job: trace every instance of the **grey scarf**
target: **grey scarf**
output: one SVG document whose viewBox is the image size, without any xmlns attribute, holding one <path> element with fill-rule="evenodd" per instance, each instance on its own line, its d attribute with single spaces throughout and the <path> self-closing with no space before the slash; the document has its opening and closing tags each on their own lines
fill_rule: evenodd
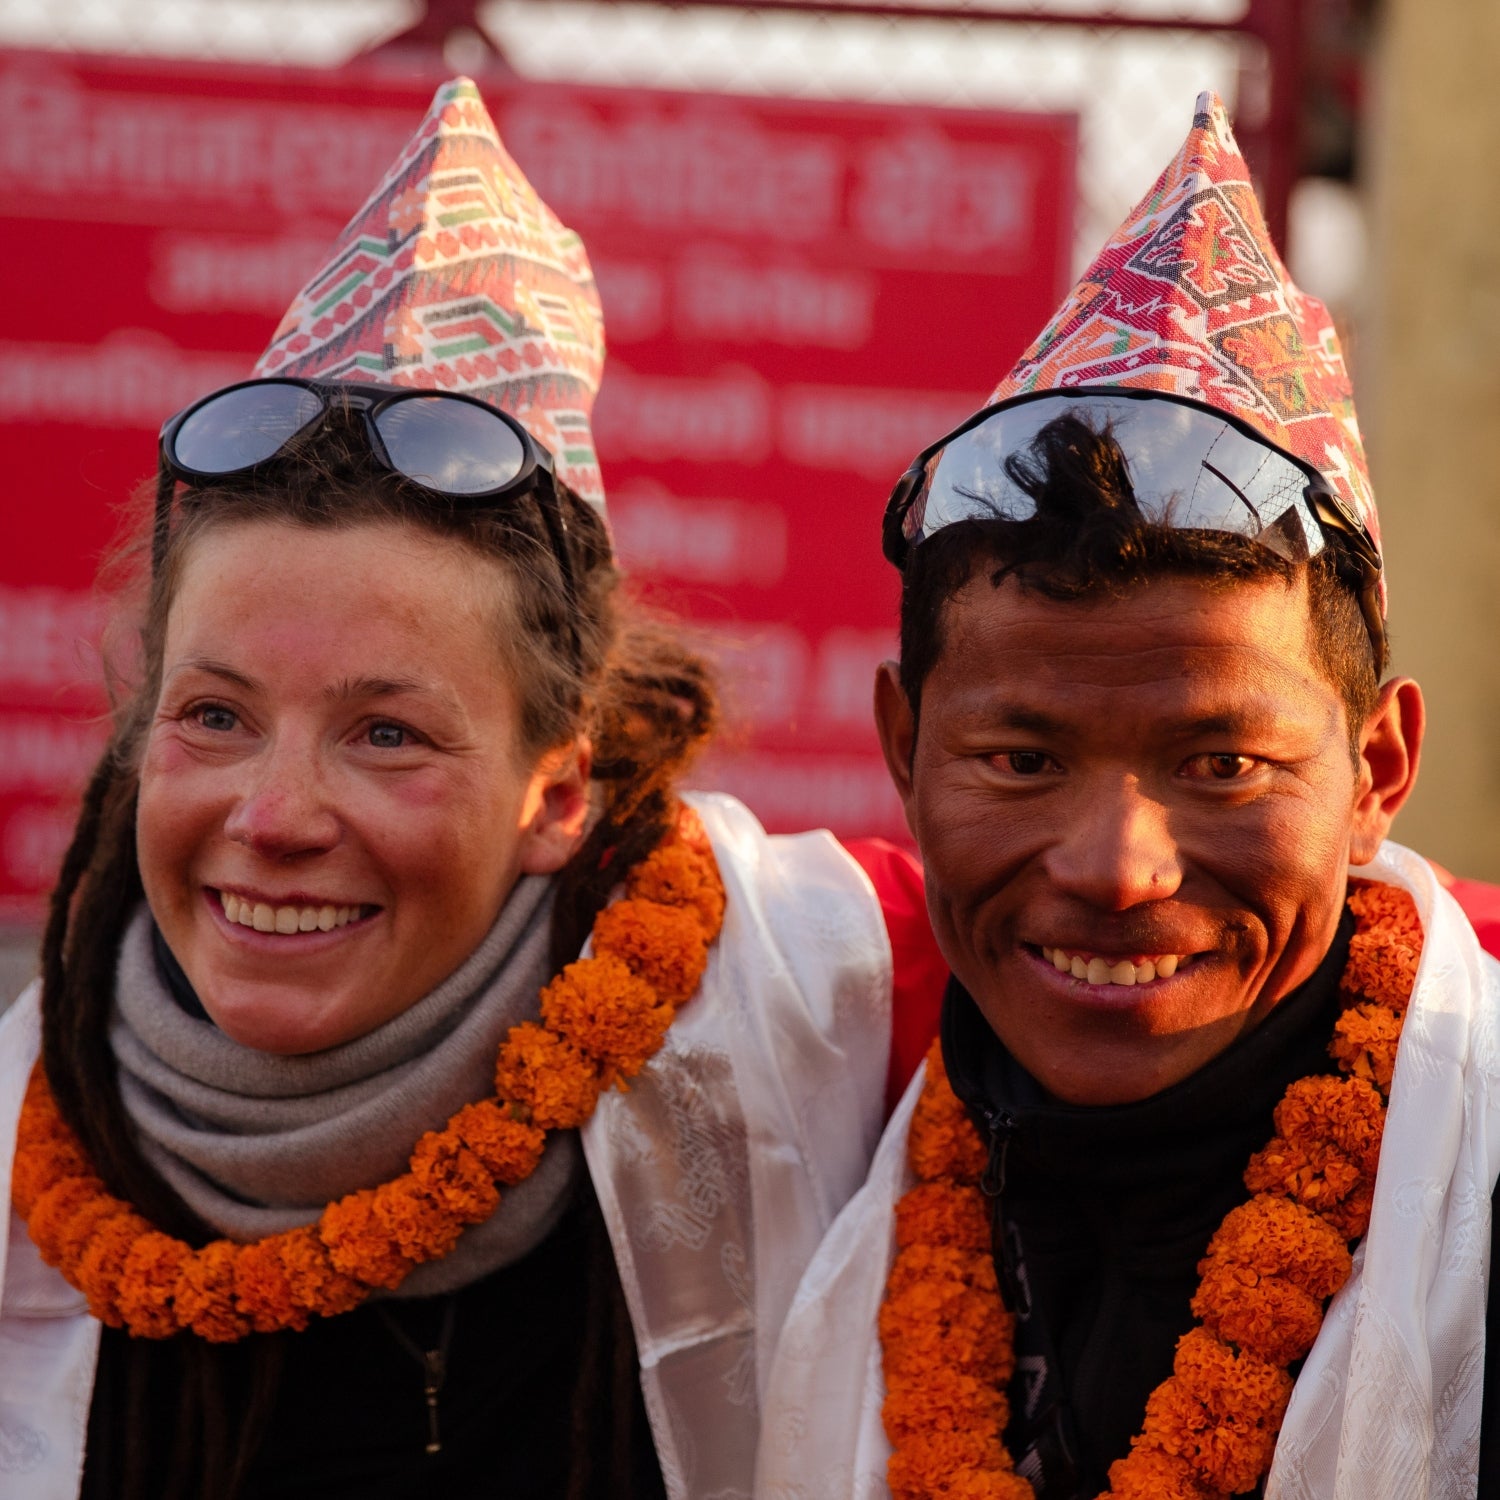
<svg viewBox="0 0 1500 1500">
<path fill-rule="evenodd" d="M 153 956 L 151 917 L 144 908 L 131 920 L 122 943 L 110 1032 L 124 1104 L 148 1161 L 199 1217 L 229 1239 L 244 1242 L 315 1221 L 326 1202 L 401 1174 L 421 1133 L 442 1126 L 457 1109 L 491 1094 L 496 1052 L 511 1025 L 539 1016 L 539 988 L 546 982 L 551 882 L 528 876 L 517 885 L 485 940 L 456 972 L 410 1008 L 362 1038 L 315 1054 L 282 1057 L 240 1046 L 211 1023 L 188 1014 L 167 989 Z M 524 1256 L 556 1226 L 581 1163 L 576 1132 L 553 1135 L 533 1176 L 506 1193 L 491 1219 L 465 1232 L 449 1256 L 419 1267 L 395 1294 L 409 1298 L 454 1290 Z"/>
</svg>

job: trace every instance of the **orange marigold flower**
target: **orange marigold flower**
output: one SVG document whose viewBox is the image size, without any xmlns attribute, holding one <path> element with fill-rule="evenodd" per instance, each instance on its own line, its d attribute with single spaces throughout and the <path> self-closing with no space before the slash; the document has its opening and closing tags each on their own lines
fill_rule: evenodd
<svg viewBox="0 0 1500 1500">
<path fill-rule="evenodd" d="M 1351 1271 L 1352 1261 L 1345 1241 L 1317 1215 L 1285 1197 L 1260 1194 L 1229 1212 L 1211 1239 L 1198 1269 L 1201 1276 L 1218 1266 L 1239 1266 L 1262 1276 L 1279 1276 L 1320 1303 L 1344 1285 Z"/>
<path fill-rule="evenodd" d="M 636 1076 L 659 1048 L 675 1015 L 671 1005 L 663 1001 L 652 986 L 632 972 L 623 959 L 608 953 L 570 964 L 541 991 L 541 1011 L 544 1024 L 625 1079 Z"/>
<path fill-rule="evenodd" d="M 327 1205 L 321 1217 L 319 1231 L 335 1269 L 371 1287 L 395 1289 L 412 1270 L 412 1263 L 400 1254 L 388 1230 L 374 1212 L 374 1190 L 362 1190 Z"/>
<path fill-rule="evenodd" d="M 1350 941 L 1349 957 L 1341 977 L 1341 989 L 1348 994 L 1404 1011 L 1414 986 L 1421 948 L 1420 938 L 1413 944 L 1378 926 L 1368 931 L 1355 933 Z"/>
<path fill-rule="evenodd" d="M 209 1342 L 230 1342 L 242 1337 L 250 1330 L 250 1321 L 236 1305 L 236 1263 L 241 1247 L 223 1239 L 212 1242 L 195 1253 L 183 1265 L 175 1291 L 174 1312 L 178 1323 Z"/>
<path fill-rule="evenodd" d="M 712 938 L 721 929 L 725 907 L 725 897 L 720 877 L 712 862 L 712 857 L 681 842 L 674 841 L 661 846 L 633 869 L 627 878 L 626 888 L 630 897 L 693 910 L 704 931 Z"/>
<path fill-rule="evenodd" d="M 419 1264 L 440 1258 L 451 1251 L 466 1226 L 451 1209 L 425 1192 L 410 1172 L 375 1188 L 373 1202 L 374 1217 L 405 1260 Z"/>
<path fill-rule="evenodd" d="M 236 1304 L 256 1332 L 272 1332 L 286 1327 L 300 1332 L 309 1322 L 309 1309 L 300 1303 L 294 1295 L 287 1264 L 283 1256 L 284 1235 L 272 1235 L 260 1241 L 241 1246 L 234 1265 L 234 1295 Z"/>
<path fill-rule="evenodd" d="M 915 1435 L 897 1448 L 888 1462 L 887 1478 L 894 1500 L 926 1500 L 943 1494 L 951 1477 L 962 1472 L 1007 1472 L 1012 1466 L 1002 1447 L 998 1430 L 971 1430 Z"/>
<path fill-rule="evenodd" d="M 528 1107 L 534 1123 L 544 1129 L 574 1129 L 591 1117 L 602 1085 L 597 1069 L 574 1045 L 533 1022 L 513 1027 L 499 1054 L 496 1075 L 497 1090 L 501 1097 Z"/>
<path fill-rule="evenodd" d="M 1336 1203 L 1313 1205 L 1315 1212 L 1347 1241 L 1355 1241 L 1363 1237 L 1367 1231 L 1373 1206 L 1374 1182 L 1370 1179 L 1363 1179 L 1345 1198 Z"/>
<path fill-rule="evenodd" d="M 1268 1465 L 1293 1382 L 1286 1372 L 1243 1352 L 1237 1355 L 1204 1329 L 1194 1328 L 1178 1342 L 1173 1375 L 1154 1390 L 1148 1400 L 1142 1436 L 1147 1444 L 1188 1460 L 1206 1486 L 1234 1493 L 1252 1488 Z"/>
<path fill-rule="evenodd" d="M 1413 898 L 1405 890 L 1393 885 L 1360 880 L 1351 882 L 1347 905 L 1356 918 L 1358 932 L 1362 934 L 1379 931 L 1420 951 L 1423 937 L 1420 919 Z"/>
<path fill-rule="evenodd" d="M 1389 1093 L 1403 1018 L 1387 1005 L 1361 1003 L 1343 1010 L 1337 1021 L 1329 1052 L 1344 1072 L 1372 1083 L 1384 1093 Z"/>
<path fill-rule="evenodd" d="M 296 1306 L 323 1316 L 333 1316 L 359 1306 L 368 1296 L 369 1286 L 335 1268 L 317 1225 L 309 1225 L 274 1236 L 265 1243 L 275 1245 L 277 1255 L 285 1270 L 291 1297 Z"/>
<path fill-rule="evenodd" d="M 987 1151 L 977 1130 L 949 1084 L 942 1063 L 940 1043 L 934 1040 L 926 1056 L 927 1075 L 914 1112 L 908 1138 L 908 1160 L 918 1180 L 929 1181 L 946 1178 L 961 1182 L 978 1182 L 987 1164 Z"/>
<path fill-rule="evenodd" d="M 28 1223 L 30 1236 L 47 1265 L 57 1266 L 61 1264 L 63 1244 L 71 1219 L 97 1201 L 104 1190 L 98 1179 L 89 1177 L 68 1177 L 54 1182 L 37 1196 L 33 1204 Z"/>
<path fill-rule="evenodd" d="M 1252 1192 L 1290 1196 L 1322 1216 L 1358 1189 L 1365 1179 L 1359 1168 L 1332 1145 L 1326 1144 L 1308 1150 L 1277 1137 L 1251 1159 L 1243 1179 Z"/>
<path fill-rule="evenodd" d="M 951 1476 L 944 1492 L 945 1500 L 1035 1500 L 1035 1493 L 1031 1485 L 1012 1470 L 999 1471 L 987 1469 L 961 1471 Z"/>
<path fill-rule="evenodd" d="M 441 1131 L 429 1132 L 420 1138 L 411 1158 L 411 1175 L 420 1189 L 464 1225 L 478 1224 L 489 1218 L 499 1204 L 500 1196 L 491 1173 L 477 1155 L 467 1147 L 460 1134 L 451 1127 Z"/>
<path fill-rule="evenodd" d="M 1012 1317 L 1004 1308 L 991 1274 L 989 1281 L 981 1286 L 939 1273 L 934 1275 L 909 1274 L 889 1288 L 878 1317 L 886 1374 L 919 1373 L 938 1364 L 1003 1385 L 1013 1372 Z"/>
<path fill-rule="evenodd" d="M 679 1007 L 695 992 L 707 962 L 708 937 L 694 911 L 651 901 L 627 898 L 615 902 L 597 914 L 591 936 L 595 953 L 615 955 L 656 991 L 660 1000 Z"/>
<path fill-rule="evenodd" d="M 467 1106 L 452 1117 L 448 1126 L 473 1153 L 494 1180 L 509 1186 L 522 1181 L 534 1170 L 545 1146 L 546 1133 L 540 1126 L 513 1118 L 492 1099 Z"/>
<path fill-rule="evenodd" d="M 173 1310 L 173 1301 L 183 1268 L 194 1255 L 187 1243 L 153 1230 L 137 1235 L 124 1258 L 116 1299 L 119 1312 L 131 1334 L 136 1337 L 165 1338 L 178 1331 L 179 1324 Z"/>
<path fill-rule="evenodd" d="M 1365 1174 L 1373 1176 L 1377 1167 L 1385 1116 L 1384 1102 L 1374 1085 L 1360 1078 L 1317 1075 L 1298 1080 L 1289 1086 L 1274 1113 L 1275 1127 L 1285 1139 L 1311 1152 L 1327 1143 L 1335 1147 Z"/>
<path fill-rule="evenodd" d="M 1221 1264 L 1210 1265 L 1192 1301 L 1192 1310 L 1207 1330 L 1226 1343 L 1237 1346 L 1269 1364 L 1285 1366 L 1309 1352 L 1323 1322 L 1322 1304 L 1299 1286 L 1279 1276 L 1259 1274 L 1248 1266 Z"/>
<path fill-rule="evenodd" d="M 897 1445 L 909 1438 L 944 1432 L 962 1432 L 979 1429 L 1002 1433 L 1008 1419 L 1006 1398 L 1002 1390 L 993 1383 L 939 1364 L 914 1377 L 890 1376 L 881 1415 L 888 1437 Z"/>
<path fill-rule="evenodd" d="M 11 1200 L 17 1212 L 29 1220 L 37 1199 L 52 1185 L 69 1178 L 96 1180 L 92 1166 L 82 1148 L 68 1132 L 51 1135 L 41 1135 L 25 1146 L 18 1143 L 13 1160 Z"/>
<path fill-rule="evenodd" d="M 119 1305 L 120 1286 L 126 1258 L 138 1238 L 150 1229 L 149 1222 L 132 1211 L 127 1211 L 100 1224 L 90 1238 L 79 1258 L 76 1284 L 86 1297 L 92 1315 L 108 1326 L 121 1328 L 125 1320 Z"/>
<path fill-rule="evenodd" d="M 887 1281 L 888 1294 L 894 1295 L 915 1284 L 935 1286 L 947 1282 L 998 1293 L 993 1261 L 989 1253 L 977 1253 L 952 1247 L 915 1244 L 901 1251 L 896 1257 Z"/>
<path fill-rule="evenodd" d="M 899 1249 L 918 1243 L 950 1246 L 961 1250 L 989 1252 L 990 1247 L 989 1217 L 982 1197 L 977 1190 L 958 1186 L 948 1181 L 920 1182 L 899 1200 L 896 1206 L 896 1241 Z"/>
<path fill-rule="evenodd" d="M 1137 1437 L 1136 1445 L 1126 1457 L 1115 1461 L 1109 1469 L 1110 1495 L 1117 1500 L 1222 1500 L 1222 1492 L 1213 1490 L 1200 1483 L 1192 1466 L 1188 1461 L 1145 1444 Z"/>
</svg>

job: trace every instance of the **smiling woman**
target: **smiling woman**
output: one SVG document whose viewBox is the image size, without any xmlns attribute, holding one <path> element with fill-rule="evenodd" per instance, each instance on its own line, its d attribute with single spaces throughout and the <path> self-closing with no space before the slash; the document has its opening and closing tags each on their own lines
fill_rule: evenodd
<svg viewBox="0 0 1500 1500">
<path fill-rule="evenodd" d="M 869 1163 L 885 1094 L 893 952 L 871 880 L 826 833 L 773 839 L 732 799 L 675 790 L 718 715 L 705 666 L 669 627 L 640 613 L 619 588 L 588 421 L 604 355 L 601 311 L 586 256 L 506 155 L 472 84 L 455 79 L 287 317 L 253 379 L 204 396 L 163 427 L 153 513 L 125 551 L 140 587 L 121 596 L 134 666 L 60 875 L 44 940 L 43 979 L 0 1020 L 0 1186 L 27 1231 L 0 1237 L 0 1469 L 19 1500 L 258 1500 L 262 1497 L 629 1500 L 751 1492 L 759 1455 L 758 1388 L 800 1273 Z"/>
<path fill-rule="evenodd" d="M 501 642 L 515 633 L 511 569 L 462 543 L 392 520 L 322 531 L 265 521 L 217 526 L 199 539 L 182 565 L 165 632 L 161 690 L 141 758 L 137 837 L 143 887 L 160 931 L 216 1023 L 238 1042 L 275 1052 L 303 1054 L 348 1041 L 397 1015 L 454 970 L 478 945 L 519 876 L 556 873 L 581 836 L 588 811 L 589 744 L 582 734 L 539 751 L 523 735 L 520 684 L 504 665 Z"/>
</svg>

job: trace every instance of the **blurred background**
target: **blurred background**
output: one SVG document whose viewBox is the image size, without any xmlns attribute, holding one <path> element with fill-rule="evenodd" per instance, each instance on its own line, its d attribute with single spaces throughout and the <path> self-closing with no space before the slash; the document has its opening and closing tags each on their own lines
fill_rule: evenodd
<svg viewBox="0 0 1500 1500">
<path fill-rule="evenodd" d="M 916 451 L 976 407 L 1187 133 L 1197 92 L 1214 88 L 1228 102 L 1276 237 L 1299 283 L 1331 304 L 1350 354 L 1386 537 L 1396 667 L 1427 687 L 1432 721 L 1420 791 L 1395 832 L 1460 874 L 1500 880 L 1500 479 L 1491 466 L 1489 430 L 1500 389 L 1500 94 L 1489 76 L 1500 51 L 1500 6 L 1466 0 L 1006 0 L 989 3 L 616 3 L 570 0 L 0 0 L 0 425 L 6 468 L 0 548 L 0 988 L 22 979 L 80 785 L 103 739 L 99 635 L 107 604 L 92 582 L 131 492 L 151 472 L 159 423 L 194 397 L 245 374 L 292 296 L 420 118 L 436 83 L 456 70 L 477 78 L 511 152 L 561 217 L 584 235 L 599 275 L 611 352 L 596 427 L 619 552 L 643 591 L 687 617 L 722 664 L 735 722 L 700 780 L 741 794 L 771 827 L 904 836 L 868 724 L 872 665 L 894 650 L 895 582 L 878 556 L 878 521 L 889 486 Z"/>
</svg>

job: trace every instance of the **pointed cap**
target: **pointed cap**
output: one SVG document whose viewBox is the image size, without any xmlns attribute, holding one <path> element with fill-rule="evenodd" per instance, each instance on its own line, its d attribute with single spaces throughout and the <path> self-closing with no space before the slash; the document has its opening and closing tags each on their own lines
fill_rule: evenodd
<svg viewBox="0 0 1500 1500">
<path fill-rule="evenodd" d="M 1104 248 L 1051 322 L 993 393 L 990 405 L 1036 391 L 1118 387 L 1158 390 L 1228 414 L 1255 428 L 1272 444 L 1320 473 L 1379 544 L 1378 524 L 1349 378 L 1328 309 L 1293 284 L 1273 245 L 1222 102 L 1209 92 L 1197 99 L 1192 129 L 1182 149 Z"/>
<path fill-rule="evenodd" d="M 254 374 L 368 381 L 461 392 L 484 400 L 516 416 L 552 455 L 558 476 L 577 493 L 603 507 L 603 490 L 589 422 L 605 356 L 602 310 L 583 242 L 544 204 L 505 149 L 473 81 L 458 77 L 440 87 L 424 121 L 371 196 L 345 228 L 323 266 L 298 294 Z"/>
</svg>

